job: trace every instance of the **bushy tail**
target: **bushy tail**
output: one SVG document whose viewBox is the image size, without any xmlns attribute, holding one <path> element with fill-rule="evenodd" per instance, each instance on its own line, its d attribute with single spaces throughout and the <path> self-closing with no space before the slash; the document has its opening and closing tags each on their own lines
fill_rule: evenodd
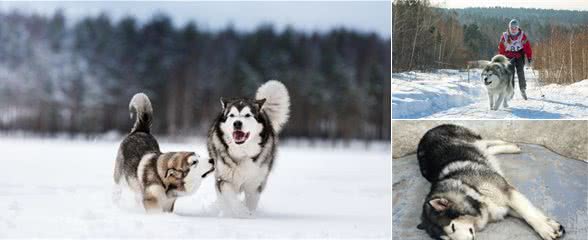
<svg viewBox="0 0 588 240">
<path fill-rule="evenodd" d="M 274 80 L 270 80 L 265 83 L 258 88 L 256 95 L 256 100 L 266 99 L 265 103 L 262 106 L 261 110 L 265 112 L 268 116 L 275 132 L 278 133 L 280 132 L 283 126 L 287 121 L 289 117 L 289 113 L 290 101 L 289 95 L 285 85 L 278 81 Z"/>
<path fill-rule="evenodd" d="M 134 125 L 131 131 L 131 133 L 137 132 L 141 132 L 150 133 L 150 131 L 152 116 L 153 111 L 151 103 L 148 97 L 143 93 L 136 93 L 130 101 L 129 108 L 131 119 L 135 119 Z"/>
<path fill-rule="evenodd" d="M 494 56 L 491 60 L 491 62 L 499 63 L 503 63 L 505 64 L 509 63 L 509 61 L 507 57 L 503 55 L 497 54 L 499 55 Z"/>
</svg>

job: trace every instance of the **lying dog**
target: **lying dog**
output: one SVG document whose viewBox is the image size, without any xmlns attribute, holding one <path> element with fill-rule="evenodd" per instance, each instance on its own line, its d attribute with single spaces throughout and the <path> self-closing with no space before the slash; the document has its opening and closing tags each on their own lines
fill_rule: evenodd
<svg viewBox="0 0 588 240">
<path fill-rule="evenodd" d="M 418 229 L 424 229 L 433 239 L 469 240 L 475 238 L 475 233 L 482 230 L 488 222 L 498 221 L 504 218 L 507 214 L 524 220 L 545 240 L 559 239 L 565 232 L 564 227 L 553 219 L 549 218 L 540 210 L 535 207 L 528 199 L 506 180 L 494 155 L 502 153 L 519 153 L 520 149 L 516 145 L 498 140 L 484 140 L 477 134 L 463 127 L 452 125 L 441 125 L 428 131 L 419 142 L 417 156 L 422 175 L 432 184 L 431 189 L 424 202 L 421 219 L 422 223 L 418 225 Z"/>
<path fill-rule="evenodd" d="M 202 158 L 193 152 L 175 152 L 161 153 L 158 142 L 150 133 L 150 129 L 152 118 L 152 106 L 146 94 L 139 93 L 132 97 L 129 107 L 132 119 L 134 115 L 135 120 L 133 128 L 120 145 L 115 163 L 114 180 L 116 184 L 123 184 L 123 180 L 133 191 L 140 194 L 144 208 L 149 212 L 156 211 L 172 212 L 176 197 L 191 194 L 197 190 L 203 178 L 214 171 L 214 161 Z"/>
<path fill-rule="evenodd" d="M 511 69 L 511 64 L 505 56 L 501 55 L 495 55 L 492 59 L 483 69 L 482 78 L 487 89 L 488 93 L 490 108 L 492 110 L 498 110 L 501 105 L 508 108 L 508 100 L 512 99 L 514 95 L 514 75 Z"/>
</svg>

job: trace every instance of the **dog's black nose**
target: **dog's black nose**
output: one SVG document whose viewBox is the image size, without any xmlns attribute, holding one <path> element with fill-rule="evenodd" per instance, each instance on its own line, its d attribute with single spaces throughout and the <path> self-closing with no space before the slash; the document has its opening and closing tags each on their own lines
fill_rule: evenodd
<svg viewBox="0 0 588 240">
<path fill-rule="evenodd" d="M 487 81 L 487 77 L 486 78 L 485 76 L 484 81 Z"/>
<path fill-rule="evenodd" d="M 241 129 L 243 124 L 242 123 L 241 121 L 235 121 L 234 124 L 233 123 L 235 129 L 239 130 Z"/>
<path fill-rule="evenodd" d="M 214 159 L 209 159 L 209 163 L 212 164 L 214 164 Z"/>
</svg>

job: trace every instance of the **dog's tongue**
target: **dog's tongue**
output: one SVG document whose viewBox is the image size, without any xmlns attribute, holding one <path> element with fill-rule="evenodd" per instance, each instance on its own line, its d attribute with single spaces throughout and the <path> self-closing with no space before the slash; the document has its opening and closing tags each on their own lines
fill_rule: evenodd
<svg viewBox="0 0 588 240">
<path fill-rule="evenodd" d="M 244 139 L 245 135 L 246 134 L 242 131 L 234 131 L 233 133 L 233 137 L 235 140 L 236 141 L 242 141 Z"/>
</svg>

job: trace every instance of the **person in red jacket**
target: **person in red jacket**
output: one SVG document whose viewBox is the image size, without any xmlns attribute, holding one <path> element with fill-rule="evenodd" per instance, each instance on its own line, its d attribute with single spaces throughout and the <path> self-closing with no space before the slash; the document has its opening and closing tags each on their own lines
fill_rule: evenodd
<svg viewBox="0 0 588 240">
<path fill-rule="evenodd" d="M 513 66 L 512 70 L 516 70 L 519 82 L 519 86 L 521 93 L 522 97 L 527 101 L 526 90 L 526 83 L 523 69 L 525 64 L 524 59 L 527 58 L 529 66 L 531 65 L 532 59 L 532 51 L 530 43 L 527 36 L 524 31 L 519 28 L 519 23 L 517 19 L 512 19 L 509 24 L 508 30 L 502 34 L 498 47 L 499 49 L 499 53 L 509 58 Z"/>
</svg>

